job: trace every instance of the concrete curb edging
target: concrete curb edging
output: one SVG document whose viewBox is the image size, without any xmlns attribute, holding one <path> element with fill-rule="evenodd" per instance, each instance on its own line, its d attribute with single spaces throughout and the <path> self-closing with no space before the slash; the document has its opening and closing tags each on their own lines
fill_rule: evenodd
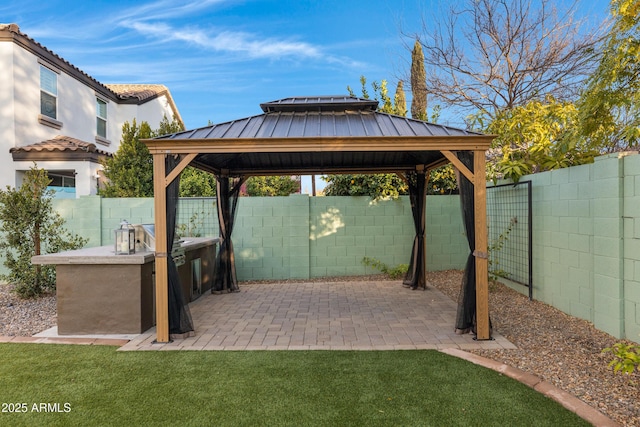
<svg viewBox="0 0 640 427">
<path fill-rule="evenodd" d="M 441 352 L 496 371 L 520 382 L 524 384 L 559 403 L 568 410 L 573 412 L 583 419 L 595 426 L 602 427 L 620 427 L 620 424 L 605 415 L 576 397 L 565 391 L 545 381 L 534 375 L 502 363 L 455 348 L 440 349 Z"/>
<path fill-rule="evenodd" d="M 64 337 L 36 337 L 14 336 L 0 336 L 0 343 L 31 343 L 54 344 L 65 344 L 88 345 L 104 345 L 121 347 L 130 341 L 126 339 L 96 338 L 86 338 Z"/>
</svg>

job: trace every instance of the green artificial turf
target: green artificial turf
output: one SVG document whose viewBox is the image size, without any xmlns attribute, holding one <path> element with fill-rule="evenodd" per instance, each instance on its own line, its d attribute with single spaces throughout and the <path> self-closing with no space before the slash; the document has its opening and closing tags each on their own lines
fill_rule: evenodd
<svg viewBox="0 0 640 427">
<path fill-rule="evenodd" d="M 183 352 L 116 352 L 115 347 L 29 344 L 0 344 L 0 400 L 5 411 L 12 404 L 26 404 L 26 413 L 0 413 L 0 424 L 14 426 L 61 425 L 216 426 L 581 426 L 590 424 L 533 390 L 501 374 L 435 351 L 319 351 Z M 57 404 L 48 407 L 62 412 L 38 412 L 41 403 Z"/>
</svg>

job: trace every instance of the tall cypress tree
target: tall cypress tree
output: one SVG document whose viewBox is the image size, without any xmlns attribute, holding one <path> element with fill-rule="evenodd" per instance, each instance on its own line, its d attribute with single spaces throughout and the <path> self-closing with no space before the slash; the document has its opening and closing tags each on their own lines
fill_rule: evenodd
<svg viewBox="0 0 640 427">
<path fill-rule="evenodd" d="M 395 110 L 395 114 L 402 116 L 406 116 L 407 112 L 406 103 L 406 97 L 403 86 L 403 81 L 399 80 L 397 85 L 395 94 L 394 98 Z"/>
<path fill-rule="evenodd" d="M 412 119 L 426 120 L 427 116 L 426 112 L 427 106 L 426 77 L 424 62 L 424 54 L 419 40 L 416 40 L 412 53 L 411 76 L 411 89 L 412 93 L 411 112 Z"/>
</svg>

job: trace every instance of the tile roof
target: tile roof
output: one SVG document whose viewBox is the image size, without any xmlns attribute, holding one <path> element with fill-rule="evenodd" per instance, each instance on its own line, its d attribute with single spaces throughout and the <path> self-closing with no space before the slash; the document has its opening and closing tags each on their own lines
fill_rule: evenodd
<svg viewBox="0 0 640 427">
<path fill-rule="evenodd" d="M 122 99 L 135 99 L 138 101 L 143 101 L 163 94 L 168 93 L 168 88 L 161 84 L 105 84 L 105 86 L 114 92 Z"/>
<path fill-rule="evenodd" d="M 98 149 L 95 144 L 87 142 L 67 136 L 62 135 L 58 135 L 53 138 L 29 145 L 11 148 L 10 151 L 14 156 L 14 160 L 16 155 L 30 153 L 73 153 L 95 155 L 112 155 L 105 151 Z"/>
</svg>

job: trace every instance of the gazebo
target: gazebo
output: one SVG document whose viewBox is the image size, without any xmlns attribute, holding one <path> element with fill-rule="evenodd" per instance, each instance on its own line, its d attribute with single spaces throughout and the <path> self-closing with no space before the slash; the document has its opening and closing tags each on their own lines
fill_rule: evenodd
<svg viewBox="0 0 640 427">
<path fill-rule="evenodd" d="M 220 242 L 214 286 L 217 291 L 237 291 L 231 234 L 240 184 L 249 176 L 354 173 L 396 173 L 408 183 L 416 232 L 408 272 L 403 283 L 415 289 L 426 287 L 425 224 L 426 189 L 430 170 L 450 162 L 459 171 L 463 214 L 470 250 L 465 275 L 469 312 L 458 315 L 457 328 L 469 328 L 473 322 L 479 340 L 490 339 L 488 300 L 488 272 L 486 199 L 485 153 L 494 137 L 446 126 L 378 112 L 378 102 L 350 96 L 320 96 L 316 97 L 294 97 L 261 104 L 263 114 L 151 139 L 143 140 L 153 156 L 156 245 L 156 342 L 169 342 L 171 334 L 178 333 L 171 324 L 181 323 L 180 319 L 170 321 L 170 309 L 173 313 L 182 299 L 170 284 L 175 268 L 167 252 L 173 240 L 175 225 L 175 201 L 177 197 L 177 178 L 187 165 L 215 174 L 217 181 L 217 207 L 220 226 Z"/>
</svg>

